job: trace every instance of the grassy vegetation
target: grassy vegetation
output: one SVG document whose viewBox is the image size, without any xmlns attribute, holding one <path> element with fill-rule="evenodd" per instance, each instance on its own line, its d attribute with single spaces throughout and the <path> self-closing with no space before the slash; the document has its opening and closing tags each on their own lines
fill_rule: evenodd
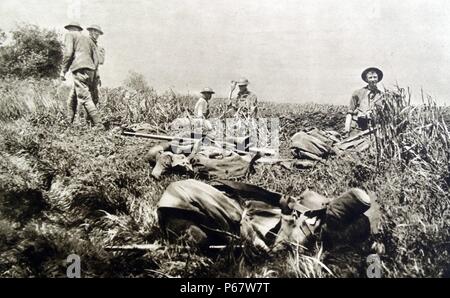
<svg viewBox="0 0 450 298">
<path fill-rule="evenodd" d="M 268 257 L 245 258 L 239 252 L 227 251 L 207 256 L 193 250 L 164 242 L 155 220 L 155 206 L 167 186 L 172 182 L 186 177 L 172 174 L 157 182 L 151 177 L 145 154 L 152 144 L 149 140 L 121 137 L 114 128 L 105 132 L 92 131 L 81 116 L 71 128 L 65 121 L 65 100 L 69 90 L 52 80 L 22 81 L 7 79 L 0 82 L 0 277 L 64 277 L 66 270 L 65 258 L 72 253 L 81 255 L 83 277 L 308 277 L 366 277 L 366 257 L 376 251 L 382 259 L 382 275 L 386 277 L 450 277 L 449 237 L 450 209 L 449 187 L 450 183 L 448 127 L 450 110 L 436 107 L 427 98 L 421 107 L 409 107 L 407 93 L 399 89 L 388 96 L 393 105 L 381 107 L 377 113 L 385 119 L 377 135 L 377 145 L 365 153 L 347 153 L 309 170 L 288 170 L 280 166 L 259 166 L 256 173 L 243 181 L 291 195 L 297 195 L 307 188 L 331 197 L 339 195 L 350 187 L 358 187 L 376 192 L 382 209 L 382 232 L 363 243 L 356 243 L 350 247 L 323 248 L 320 244 L 306 252 L 294 251 Z M 169 92 L 158 94 L 150 88 L 135 92 L 120 88 L 102 88 L 100 110 L 113 127 L 133 123 L 146 122 L 163 129 L 168 129 L 168 123 L 193 107 L 195 98 Z M 327 129 L 339 129 L 343 127 L 345 107 L 318 105 L 296 105 L 263 103 L 261 109 L 262 116 L 280 117 L 282 154 L 288 154 L 287 139 L 303 127 L 316 127 Z M 104 250 L 106 245 L 156 243 L 163 244 L 161 249 L 145 252 L 112 252 Z M 223 110 L 223 101 L 215 100 L 211 116 L 220 116 Z"/>
</svg>

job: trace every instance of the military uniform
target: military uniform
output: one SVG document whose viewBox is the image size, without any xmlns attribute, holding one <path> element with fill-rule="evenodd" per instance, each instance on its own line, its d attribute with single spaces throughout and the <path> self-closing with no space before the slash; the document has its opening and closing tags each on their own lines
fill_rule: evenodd
<svg viewBox="0 0 450 298">
<path fill-rule="evenodd" d="M 93 101 L 96 106 L 98 105 L 99 97 L 99 86 L 101 86 L 101 82 L 100 75 L 98 67 L 97 68 L 93 84 L 91 88 L 91 92 Z M 97 56 L 99 60 L 98 66 L 104 64 L 105 56 L 105 49 L 97 45 L 97 41 L 91 38 L 92 42 L 96 45 Z"/>
<path fill-rule="evenodd" d="M 78 104 L 84 106 L 89 117 L 95 126 L 100 122 L 100 116 L 93 100 L 94 96 L 92 94 L 96 76 L 96 72 L 99 62 L 98 53 L 95 45 L 89 37 L 84 36 L 79 32 L 72 32 L 66 33 L 64 41 L 63 74 L 66 74 L 69 70 L 72 72 L 74 80 L 74 86 L 69 96 L 68 107 L 68 114 L 70 122 L 73 122 Z"/>
<path fill-rule="evenodd" d="M 95 48 L 97 53 L 98 60 L 98 64 L 94 80 L 93 85 L 91 88 L 91 92 L 93 99 L 93 101 L 96 106 L 98 105 L 99 97 L 99 86 L 101 86 L 101 80 L 99 71 L 98 67 L 104 64 L 105 60 L 105 50 L 103 47 L 99 46 L 96 39 L 91 37 L 92 42 L 95 44 Z M 103 32 L 99 25 L 92 25 L 86 29 L 89 31 L 94 30 L 100 33 L 100 35 L 103 35 Z"/>
<path fill-rule="evenodd" d="M 345 129 L 346 133 L 350 134 L 351 129 L 367 130 L 372 123 L 372 112 L 382 95 L 381 91 L 375 85 L 383 79 L 383 72 L 379 69 L 375 67 L 369 67 L 362 72 L 361 77 L 368 85 L 354 92 L 351 99 L 346 119 Z"/>
<path fill-rule="evenodd" d="M 209 114 L 208 104 L 207 100 L 203 97 L 200 97 L 197 102 L 194 108 L 194 117 L 199 118 L 208 118 Z"/>
<path fill-rule="evenodd" d="M 381 95 L 381 91 L 377 89 L 371 90 L 367 86 L 357 90 L 353 93 L 350 103 L 348 113 L 352 115 L 354 120 L 355 125 L 360 129 L 364 130 L 368 129 L 369 122 L 371 118 L 371 112 L 374 108 L 376 102 L 380 99 Z"/>
<path fill-rule="evenodd" d="M 236 98 L 235 99 L 235 105 L 237 109 L 239 112 L 239 116 L 243 115 L 243 116 L 252 118 L 256 118 L 257 116 L 257 98 L 256 94 L 248 90 L 247 91 L 238 93 Z"/>
</svg>

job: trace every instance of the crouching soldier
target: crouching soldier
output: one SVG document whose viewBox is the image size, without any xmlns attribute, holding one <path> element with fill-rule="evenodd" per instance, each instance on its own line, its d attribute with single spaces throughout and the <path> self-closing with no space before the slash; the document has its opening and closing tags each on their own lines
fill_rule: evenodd
<svg viewBox="0 0 450 298">
<path fill-rule="evenodd" d="M 383 73 L 379 68 L 371 67 L 363 71 L 361 77 L 368 85 L 354 92 L 351 99 L 345 123 L 345 132 L 348 137 L 352 129 L 362 130 L 361 131 L 369 129 L 372 119 L 372 112 L 375 105 L 381 98 L 381 92 L 377 87 L 377 83 L 383 79 Z"/>
<path fill-rule="evenodd" d="M 61 79 L 65 80 L 66 73 L 70 70 L 72 73 L 74 81 L 74 87 L 69 97 L 68 112 L 68 117 L 71 124 L 75 117 L 78 104 L 84 107 L 93 125 L 97 126 L 101 121 L 100 115 L 93 101 L 93 95 L 92 93 L 99 61 L 96 46 L 89 37 L 81 35 L 82 27 L 77 23 L 71 23 L 65 27 L 69 32 L 65 34 L 64 44 L 63 68 L 61 74 Z"/>
<path fill-rule="evenodd" d="M 209 117 L 209 101 L 211 100 L 212 96 L 215 92 L 210 88 L 205 88 L 200 92 L 201 96 L 198 100 L 194 108 L 194 131 L 197 133 L 200 129 L 200 133 L 207 133 L 213 129 L 211 124 L 209 120 L 207 120 Z"/>
<path fill-rule="evenodd" d="M 248 90 L 249 81 L 245 78 L 241 78 L 238 82 L 232 81 L 231 90 L 229 98 L 229 104 L 235 111 L 238 115 L 238 117 L 251 118 L 257 118 L 258 107 L 257 109 L 258 100 L 256 94 Z M 239 91 L 236 97 L 232 99 L 232 94 L 237 85 L 239 87 Z"/>
<path fill-rule="evenodd" d="M 195 106 L 194 111 L 194 116 L 195 118 L 206 119 L 209 117 L 209 108 L 208 104 L 211 99 L 213 94 L 215 94 L 215 92 L 210 88 L 205 88 L 200 92 L 201 96 L 198 100 Z"/>
</svg>

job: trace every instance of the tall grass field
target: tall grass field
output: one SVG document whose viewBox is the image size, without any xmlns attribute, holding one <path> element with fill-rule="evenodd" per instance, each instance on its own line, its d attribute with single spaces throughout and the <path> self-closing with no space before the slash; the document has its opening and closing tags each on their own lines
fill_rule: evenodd
<svg viewBox="0 0 450 298">
<path fill-rule="evenodd" d="M 408 90 L 399 88 L 386 91 L 384 103 L 375 112 L 378 126 L 371 149 L 362 153 L 346 153 L 308 170 L 291 170 L 275 165 L 258 165 L 255 174 L 240 180 L 295 197 L 308 188 L 329 197 L 336 197 L 353 186 L 375 192 L 381 207 L 381 231 L 364 242 L 333 248 L 324 248 L 319 241 L 313 249 L 287 251 L 276 255 L 248 257 L 228 248 L 206 256 L 192 248 L 165 242 L 156 220 L 156 205 L 169 183 L 188 178 L 180 174 L 166 175 L 160 182 L 153 179 L 145 154 L 153 144 L 151 140 L 125 137 L 120 134 L 120 126 L 147 122 L 155 127 L 155 133 L 168 132 L 170 122 L 193 108 L 196 98 L 172 92 L 158 93 L 150 88 L 132 91 L 123 87 L 101 89 L 99 109 L 111 128 L 103 132 L 91 129 L 82 110 L 72 126 L 66 123 L 66 100 L 70 88 L 52 80 L 31 80 L 3 79 L 0 83 L 0 277 L 66 277 L 66 257 L 75 253 L 81 257 L 82 277 L 367 277 L 368 256 L 377 254 L 381 261 L 381 277 L 450 277 L 450 173 L 449 108 L 436 106 L 432 99 L 424 97 L 421 105 L 410 104 Z M 262 102 L 260 106 L 261 116 L 280 118 L 281 153 L 288 154 L 289 138 L 302 129 L 312 127 L 340 131 L 344 126 L 346 106 L 281 104 Z M 131 244 L 157 244 L 160 248 L 152 250 L 110 251 L 107 247 Z M 212 99 L 212 117 L 221 115 L 224 108 L 223 101 Z"/>
</svg>

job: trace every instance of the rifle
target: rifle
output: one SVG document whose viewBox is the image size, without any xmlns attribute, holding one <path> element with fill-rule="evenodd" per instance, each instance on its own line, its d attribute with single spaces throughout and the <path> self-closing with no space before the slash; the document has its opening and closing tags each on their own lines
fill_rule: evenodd
<svg viewBox="0 0 450 298">
<path fill-rule="evenodd" d="M 374 132 L 379 128 L 377 127 L 369 129 L 363 131 L 356 135 L 345 139 L 335 144 L 338 146 L 342 145 L 346 143 L 348 143 L 363 137 L 370 134 Z"/>
<path fill-rule="evenodd" d="M 164 245 L 154 244 L 130 244 L 132 245 L 112 246 L 107 246 L 103 248 L 107 251 L 153 251 L 162 250 L 168 247 Z M 211 245 L 207 247 L 212 250 L 223 250 L 229 247 L 236 248 L 244 248 L 244 246 L 242 245 Z M 188 246 L 177 245 L 173 247 L 175 247 L 179 249 L 190 249 L 190 247 Z"/>
<path fill-rule="evenodd" d="M 256 153 L 262 156 L 272 156 L 276 155 L 275 150 L 266 148 L 249 147 L 245 145 L 249 143 L 249 137 L 236 138 L 233 143 L 227 141 L 221 142 L 208 137 L 205 137 L 210 141 L 221 147 L 234 151 L 237 153 L 243 154 Z M 191 143 L 196 142 L 204 138 L 203 134 L 200 138 L 194 138 L 178 137 L 161 135 L 141 133 L 123 131 L 122 134 L 126 136 L 131 136 L 151 139 L 155 140 L 168 141 L 175 141 Z M 246 150 L 241 150 L 237 148 L 247 148 Z"/>
</svg>

